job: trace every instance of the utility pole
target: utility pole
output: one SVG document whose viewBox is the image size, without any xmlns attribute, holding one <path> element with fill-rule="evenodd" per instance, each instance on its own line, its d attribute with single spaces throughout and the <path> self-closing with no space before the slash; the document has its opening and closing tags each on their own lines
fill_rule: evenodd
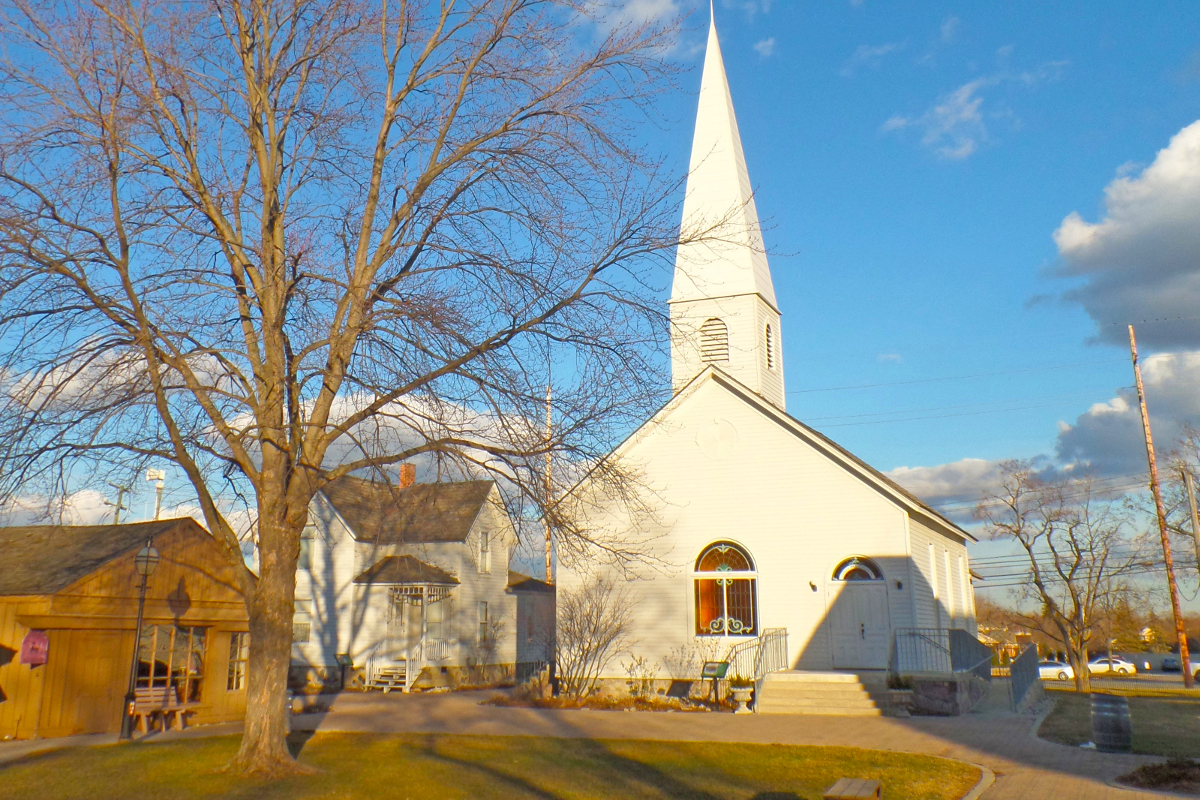
<svg viewBox="0 0 1200 800">
<path fill-rule="evenodd" d="M 124 497 L 129 491 L 129 487 L 109 482 L 108 485 L 117 490 L 118 496 L 115 504 L 106 502 L 107 505 L 115 505 L 113 525 L 119 525 L 121 512 L 124 508 Z"/>
<path fill-rule="evenodd" d="M 153 519 L 157 521 L 160 517 L 165 478 L 165 471 L 158 469 L 148 469 L 146 473 L 146 478 L 147 482 L 155 482 L 156 492 L 155 507 Z"/>
<path fill-rule="evenodd" d="M 1192 526 L 1192 533 L 1197 561 L 1198 574 L 1200 574 L 1200 513 L 1198 513 L 1193 479 L 1191 473 L 1187 468 L 1182 468 L 1181 472 L 1185 482 L 1188 494 L 1191 514 Z"/>
<path fill-rule="evenodd" d="M 552 549 L 552 532 L 549 517 L 549 511 L 551 500 L 551 453 L 550 448 L 552 437 L 552 388 L 548 380 L 546 391 L 545 414 L 545 437 L 546 451 L 544 457 L 544 471 L 545 491 L 543 517 L 545 544 L 545 565 L 546 583 L 554 584 Z"/>
<path fill-rule="evenodd" d="M 1159 528 L 1178 643 L 1185 688 L 1192 688 L 1193 680 L 1185 626 L 1182 615 L 1166 521 L 1166 514 L 1161 494 L 1151 430 L 1144 390 L 1138 359 L 1134 328 L 1131 324 L 1128 329 L 1132 361 L 1145 437 L 1150 476 L 1150 486 L 1155 502 L 1157 518 Z"/>
</svg>

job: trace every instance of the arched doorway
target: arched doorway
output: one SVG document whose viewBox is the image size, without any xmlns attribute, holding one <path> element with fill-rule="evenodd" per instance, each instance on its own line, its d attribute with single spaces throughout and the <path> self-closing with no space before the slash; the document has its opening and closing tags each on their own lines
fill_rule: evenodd
<svg viewBox="0 0 1200 800">
<path fill-rule="evenodd" d="M 886 669 L 888 662 L 890 639 L 890 623 L 888 610 L 886 581 L 882 572 L 874 562 L 867 558 L 857 556 L 842 560 L 831 574 L 828 615 L 831 632 L 834 668 L 855 669 Z"/>
</svg>

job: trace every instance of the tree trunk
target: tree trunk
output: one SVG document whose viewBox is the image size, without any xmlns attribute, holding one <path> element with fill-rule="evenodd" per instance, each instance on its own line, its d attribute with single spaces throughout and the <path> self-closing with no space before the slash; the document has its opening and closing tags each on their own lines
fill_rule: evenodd
<svg viewBox="0 0 1200 800">
<path fill-rule="evenodd" d="M 275 777 L 312 771 L 299 765 L 289 752 L 286 739 L 288 732 L 288 710 L 286 706 L 287 681 L 291 658 L 295 579 L 295 558 L 279 558 L 279 547 L 260 547 L 260 578 L 254 598 L 249 604 L 249 652 L 246 708 L 243 736 L 239 750 L 227 769 L 238 774 Z M 285 534 L 281 531 L 269 532 L 265 526 L 260 529 L 260 542 L 278 542 Z"/>
<path fill-rule="evenodd" d="M 1090 693 L 1090 672 L 1088 668 L 1087 651 L 1085 647 L 1081 651 L 1073 647 L 1068 654 L 1068 658 L 1074 672 L 1074 680 L 1077 692 L 1084 693 Z"/>
</svg>

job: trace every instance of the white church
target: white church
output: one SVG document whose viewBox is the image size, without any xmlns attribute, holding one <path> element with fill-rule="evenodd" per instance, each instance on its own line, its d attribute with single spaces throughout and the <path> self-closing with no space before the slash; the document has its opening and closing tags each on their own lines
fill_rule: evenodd
<svg viewBox="0 0 1200 800">
<path fill-rule="evenodd" d="M 836 671 L 885 670 L 894 654 L 897 630 L 976 631 L 967 546 L 972 536 L 838 444 L 787 414 L 781 319 L 714 23 L 709 30 L 683 214 L 684 233 L 707 230 L 716 234 L 679 247 L 670 299 L 672 399 L 613 452 L 613 458 L 639 472 L 656 509 L 651 531 L 596 487 L 583 483 L 575 491 L 581 517 L 592 527 L 639 538 L 661 564 L 630 578 L 610 565 L 582 564 L 560 568 L 559 592 L 570 591 L 598 577 L 620 581 L 636 613 L 630 647 L 604 667 L 605 679 L 624 680 L 633 658 L 646 659 L 663 679 L 679 668 L 680 654 L 700 654 L 700 661 L 738 656 L 737 645 L 771 637 L 778 649 L 786 637 L 785 676 L 809 673 L 837 681 Z M 735 658 L 732 669 L 748 669 Z"/>
</svg>

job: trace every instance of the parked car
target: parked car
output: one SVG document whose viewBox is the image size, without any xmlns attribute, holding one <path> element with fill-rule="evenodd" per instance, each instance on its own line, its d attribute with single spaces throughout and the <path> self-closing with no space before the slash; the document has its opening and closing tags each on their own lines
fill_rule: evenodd
<svg viewBox="0 0 1200 800">
<path fill-rule="evenodd" d="M 1137 669 L 1135 664 L 1119 656 L 1108 657 L 1104 656 L 1092 659 L 1088 665 L 1089 673 L 1094 674 L 1100 674 L 1137 675 Z"/>
<path fill-rule="evenodd" d="M 1182 666 L 1180 658 L 1178 656 L 1168 655 L 1162 659 L 1161 670 L 1163 672 L 1173 672 L 1177 673 L 1182 672 Z"/>
<path fill-rule="evenodd" d="M 1074 671 L 1070 664 L 1061 661 L 1053 660 L 1043 660 L 1039 662 L 1039 677 L 1044 680 L 1060 680 L 1064 681 L 1074 679 Z"/>
</svg>

